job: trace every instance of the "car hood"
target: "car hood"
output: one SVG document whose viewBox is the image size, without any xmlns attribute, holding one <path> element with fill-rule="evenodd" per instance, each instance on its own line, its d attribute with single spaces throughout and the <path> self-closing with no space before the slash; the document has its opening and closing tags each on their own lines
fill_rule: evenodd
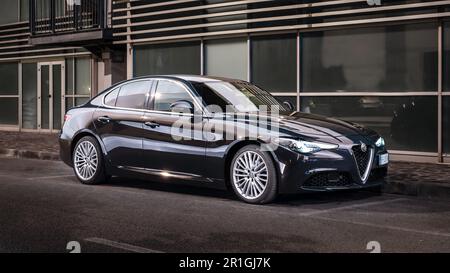
<svg viewBox="0 0 450 273">
<path fill-rule="evenodd" d="M 298 112 L 294 112 L 290 114 L 280 115 L 280 131 L 289 131 L 300 134 L 305 135 L 328 136 L 336 137 L 343 136 L 362 135 L 366 136 L 376 134 L 373 130 L 361 126 L 350 122 L 322 116 Z"/>
</svg>

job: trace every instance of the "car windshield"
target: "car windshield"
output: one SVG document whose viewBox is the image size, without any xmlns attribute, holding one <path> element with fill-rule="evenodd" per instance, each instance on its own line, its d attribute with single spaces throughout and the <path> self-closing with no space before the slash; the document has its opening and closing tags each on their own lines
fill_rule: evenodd
<svg viewBox="0 0 450 273">
<path fill-rule="evenodd" d="M 225 112 L 258 112 L 262 109 L 261 106 L 266 107 L 267 111 L 273 111 L 276 109 L 279 111 L 290 111 L 266 91 L 263 90 L 254 85 L 243 82 L 228 82 L 218 81 L 216 82 L 192 83 L 199 94 L 205 106 L 209 106 L 213 105 L 218 106 Z"/>
</svg>

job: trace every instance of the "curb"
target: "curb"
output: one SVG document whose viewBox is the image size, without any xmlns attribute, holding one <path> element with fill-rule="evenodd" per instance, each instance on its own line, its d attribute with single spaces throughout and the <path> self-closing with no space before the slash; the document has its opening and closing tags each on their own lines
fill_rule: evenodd
<svg viewBox="0 0 450 273">
<path fill-rule="evenodd" d="M 39 151 L 32 151 L 24 150 L 12 149 L 0 148 L 0 156 L 19 158 L 35 159 L 46 160 L 60 160 L 60 157 L 58 153 L 45 152 Z"/>
<path fill-rule="evenodd" d="M 415 181 L 390 181 L 389 177 L 386 184 L 381 191 L 385 193 L 406 195 L 413 196 L 420 198 L 427 199 L 437 199 L 450 200 L 450 183 L 449 185 L 441 183 L 433 182 L 422 183 Z"/>
</svg>

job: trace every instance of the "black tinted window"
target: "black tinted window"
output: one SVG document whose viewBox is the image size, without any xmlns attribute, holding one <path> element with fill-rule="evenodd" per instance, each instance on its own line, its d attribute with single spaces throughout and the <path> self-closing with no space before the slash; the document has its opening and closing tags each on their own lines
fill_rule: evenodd
<svg viewBox="0 0 450 273">
<path fill-rule="evenodd" d="M 243 82 L 234 82 L 212 81 L 211 82 L 201 83 L 193 83 L 194 86 L 198 93 L 201 97 L 204 104 L 208 106 L 214 105 L 220 107 L 222 111 L 233 112 L 258 112 L 262 106 L 266 106 L 268 110 L 289 111 L 269 93 L 251 84 Z"/>
<path fill-rule="evenodd" d="M 144 104 L 146 100 L 146 95 L 148 94 L 150 87 L 150 81 L 139 81 L 137 82 L 133 82 L 122 86 L 120 90 L 119 95 L 117 99 L 116 106 L 126 108 L 143 109 L 144 108 Z"/>
<path fill-rule="evenodd" d="M 184 88 L 180 85 L 174 82 L 161 80 L 158 83 L 157 89 L 154 100 L 154 110 L 163 111 L 170 111 L 170 105 L 175 102 L 180 100 L 184 100 L 189 101 L 193 103 L 193 101 L 191 97 Z"/>
<path fill-rule="evenodd" d="M 198 94 L 206 107 L 207 106 L 213 105 L 218 106 L 223 110 L 221 111 L 226 111 L 226 107 L 228 103 L 224 98 L 219 95 L 206 85 L 203 83 L 193 83 L 194 86 Z"/>
<path fill-rule="evenodd" d="M 114 107 L 116 104 L 116 102 L 119 91 L 120 88 L 117 88 L 115 89 L 105 96 L 105 105 L 112 106 Z"/>
</svg>

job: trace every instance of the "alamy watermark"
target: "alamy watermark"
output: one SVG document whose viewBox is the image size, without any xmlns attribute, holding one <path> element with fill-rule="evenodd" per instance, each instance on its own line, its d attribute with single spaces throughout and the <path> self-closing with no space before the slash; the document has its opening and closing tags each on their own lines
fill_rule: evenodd
<svg viewBox="0 0 450 273">
<path fill-rule="evenodd" d="M 195 109 L 193 114 L 185 110 L 175 112 L 171 112 L 172 117 L 178 117 L 171 126 L 170 133 L 174 141 L 198 140 L 217 141 L 253 140 L 266 144 L 261 146 L 265 150 L 275 150 L 278 146 L 276 141 L 279 137 L 280 122 L 282 122 L 278 105 L 260 105 L 256 111 L 246 112 L 236 112 L 235 106 L 227 105 L 224 113 L 220 106 L 216 105 L 208 105 L 203 112 L 199 109 Z"/>
</svg>

